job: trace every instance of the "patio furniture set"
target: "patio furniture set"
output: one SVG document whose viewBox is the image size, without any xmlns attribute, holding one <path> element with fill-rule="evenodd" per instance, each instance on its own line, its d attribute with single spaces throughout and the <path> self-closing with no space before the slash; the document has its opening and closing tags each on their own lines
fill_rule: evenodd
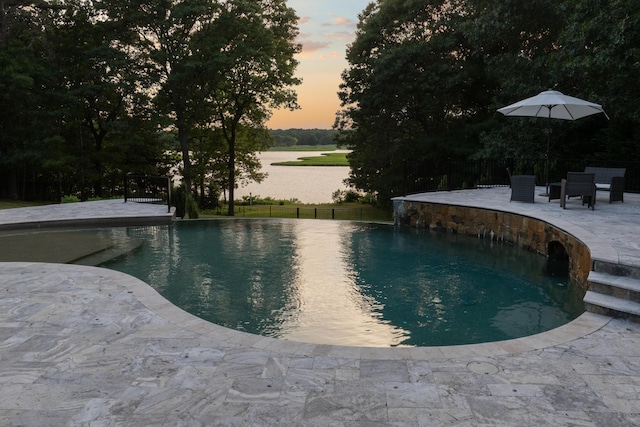
<svg viewBox="0 0 640 427">
<path fill-rule="evenodd" d="M 586 167 L 584 172 L 568 172 L 567 178 L 557 183 L 549 183 L 547 192 L 548 200 L 560 199 L 560 206 L 565 210 L 567 201 L 573 197 L 579 197 L 581 201 L 593 210 L 595 206 L 597 190 L 609 191 L 609 203 L 616 201 L 624 202 L 624 177 L 626 168 Z M 516 201 L 533 203 L 535 195 L 535 175 L 515 175 L 510 177 L 511 183 L 511 201 Z"/>
</svg>

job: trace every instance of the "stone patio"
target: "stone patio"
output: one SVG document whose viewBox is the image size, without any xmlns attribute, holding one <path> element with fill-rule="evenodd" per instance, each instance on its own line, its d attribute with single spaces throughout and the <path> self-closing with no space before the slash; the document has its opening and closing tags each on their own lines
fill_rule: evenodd
<svg viewBox="0 0 640 427">
<path fill-rule="evenodd" d="M 64 264 L 13 262 L 0 265 L 0 425 L 49 426 L 176 426 L 496 426 L 640 426 L 640 325 L 587 313 L 565 326 L 543 334 L 509 341 L 453 347 L 395 348 L 343 347 L 282 341 L 233 331 L 201 320 L 173 306 L 143 282 L 124 274 L 99 268 Z M 441 203 L 483 206 L 541 218 L 575 235 L 588 245 L 594 256 L 640 266 L 640 195 L 625 195 L 625 203 L 607 204 L 599 201 L 594 212 L 573 203 L 564 211 L 555 203 L 538 200 L 533 204 L 509 203 L 509 189 L 499 188 L 411 196 Z M 49 221 L 91 223 L 137 221 L 167 221 L 166 207 L 109 201 L 0 211 L 0 223 L 13 227 L 46 227 Z"/>
</svg>

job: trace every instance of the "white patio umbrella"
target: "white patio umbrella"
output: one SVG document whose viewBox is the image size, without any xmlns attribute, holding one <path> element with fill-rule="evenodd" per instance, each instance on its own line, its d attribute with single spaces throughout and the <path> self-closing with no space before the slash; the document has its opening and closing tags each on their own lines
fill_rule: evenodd
<svg viewBox="0 0 640 427">
<path fill-rule="evenodd" d="M 601 105 L 590 102 L 577 98 L 565 95 L 558 91 L 549 89 L 540 93 L 537 95 L 496 110 L 506 116 L 531 117 L 541 117 L 549 119 L 575 120 L 595 114 L 602 113 L 609 119 Z M 550 129 L 547 135 L 546 172 L 546 195 L 548 195 L 549 187 L 549 166 L 550 144 Z"/>
</svg>

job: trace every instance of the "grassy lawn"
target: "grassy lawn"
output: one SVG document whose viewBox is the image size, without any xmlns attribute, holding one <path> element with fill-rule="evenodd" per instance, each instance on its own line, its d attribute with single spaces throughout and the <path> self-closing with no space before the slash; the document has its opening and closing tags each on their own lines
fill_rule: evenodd
<svg viewBox="0 0 640 427">
<path fill-rule="evenodd" d="M 295 161 L 276 162 L 272 165 L 285 166 L 350 166 L 346 157 L 346 153 L 324 153 L 320 156 L 302 157 Z"/>
<path fill-rule="evenodd" d="M 0 202 L 0 209 L 6 209 L 17 208 L 28 207 L 39 206 L 43 205 L 52 204 L 52 202 L 32 202 L 16 200 L 6 200 L 2 199 Z"/>
<path fill-rule="evenodd" d="M 345 203 L 337 204 L 328 203 L 326 204 L 273 204 L 255 205 L 249 206 L 236 204 L 235 211 L 235 216 L 239 218 L 295 218 L 318 219 L 359 220 L 382 222 L 392 222 L 392 211 L 381 209 L 366 204 L 358 203 Z M 227 215 L 228 208 L 226 205 L 216 209 L 200 211 L 200 218 L 219 218 Z"/>
</svg>

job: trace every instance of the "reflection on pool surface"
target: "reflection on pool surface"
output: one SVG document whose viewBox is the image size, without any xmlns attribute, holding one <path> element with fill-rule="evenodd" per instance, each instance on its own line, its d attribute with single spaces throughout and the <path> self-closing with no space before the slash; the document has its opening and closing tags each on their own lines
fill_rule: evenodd
<svg viewBox="0 0 640 427">
<path fill-rule="evenodd" d="M 218 220 L 180 223 L 170 226 L 127 228 L 127 234 L 144 242 L 139 250 L 108 263 L 106 267 L 130 274 L 148 283 L 179 307 L 206 320 L 235 329 L 277 338 L 316 343 L 367 346 L 424 346 L 465 344 L 510 339 L 546 331 L 571 321 L 583 312 L 581 292 L 565 278 L 544 276 L 545 258 L 518 248 L 463 236 L 381 225 L 317 220 Z"/>
</svg>

